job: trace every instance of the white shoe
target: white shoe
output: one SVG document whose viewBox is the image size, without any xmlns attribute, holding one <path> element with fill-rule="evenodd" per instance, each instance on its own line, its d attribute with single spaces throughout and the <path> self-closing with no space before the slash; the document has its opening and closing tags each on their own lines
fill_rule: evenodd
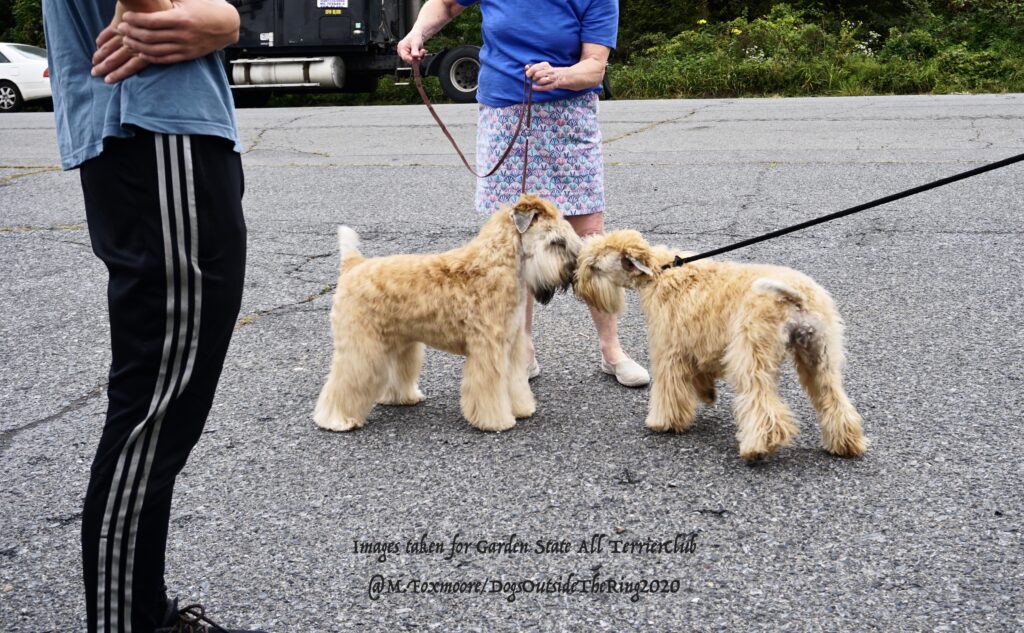
<svg viewBox="0 0 1024 633">
<path fill-rule="evenodd" d="M 625 386 L 632 387 L 640 387 L 649 384 L 650 380 L 650 376 L 647 370 L 630 358 L 626 357 L 625 359 L 613 364 L 602 359 L 601 364 L 602 371 L 610 375 L 614 375 L 619 383 Z"/>
<path fill-rule="evenodd" d="M 535 356 L 531 361 L 527 368 L 528 375 L 528 379 L 532 379 L 540 375 L 541 371 L 538 362 Z"/>
</svg>

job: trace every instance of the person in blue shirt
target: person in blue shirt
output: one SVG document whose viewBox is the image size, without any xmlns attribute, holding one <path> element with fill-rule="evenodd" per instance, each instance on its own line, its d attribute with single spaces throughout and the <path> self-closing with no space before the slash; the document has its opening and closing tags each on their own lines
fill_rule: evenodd
<svg viewBox="0 0 1024 633">
<path fill-rule="evenodd" d="M 476 158 L 478 171 L 488 172 L 512 140 L 522 101 L 524 76 L 531 81 L 535 92 L 526 190 L 553 201 L 581 237 L 602 232 L 605 207 L 603 157 L 598 119 L 598 99 L 610 51 L 616 46 L 618 22 L 618 0 L 427 0 L 409 34 L 398 44 L 398 53 L 408 64 L 423 58 L 425 42 L 470 5 L 480 3 L 483 36 L 477 97 L 479 101 Z M 618 339 L 616 317 L 591 309 L 602 353 L 601 368 L 626 386 L 644 386 L 651 380 L 647 371 L 624 352 Z M 489 214 L 518 199 L 523 170 L 521 138 L 503 166 L 491 177 L 477 180 L 476 204 L 478 210 Z M 527 303 L 526 327 L 533 355 L 531 329 L 533 305 L 532 296 Z M 541 372 L 535 357 L 530 364 L 531 378 Z"/>
<path fill-rule="evenodd" d="M 236 8 L 220 0 L 152 0 L 42 0 L 58 141 L 63 168 L 79 170 L 92 249 L 108 268 L 108 304 L 112 355 L 108 387 L 108 408 L 85 497 L 82 522 L 83 569 L 89 633 L 145 633 L 207 630 L 209 622 L 198 605 L 181 609 L 165 595 L 164 562 L 173 484 L 203 430 L 240 306 L 246 254 L 246 230 L 242 212 L 243 178 L 233 104 L 225 71 L 216 50 L 238 39 L 239 19 Z"/>
</svg>

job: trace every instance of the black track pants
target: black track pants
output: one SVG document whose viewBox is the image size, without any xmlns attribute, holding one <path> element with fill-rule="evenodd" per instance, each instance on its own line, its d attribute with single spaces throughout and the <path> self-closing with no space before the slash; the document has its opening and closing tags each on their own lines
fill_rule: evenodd
<svg viewBox="0 0 1024 633">
<path fill-rule="evenodd" d="M 240 306 L 244 275 L 246 231 L 242 213 L 243 176 L 240 159 L 229 141 L 213 137 L 152 134 L 141 130 L 133 139 L 108 140 L 103 153 L 80 168 L 92 248 L 109 270 L 108 297 L 112 352 L 106 421 L 92 468 L 84 506 L 82 530 L 83 566 L 90 633 L 151 633 L 165 613 L 164 560 L 173 484 L 203 430 Z"/>
</svg>

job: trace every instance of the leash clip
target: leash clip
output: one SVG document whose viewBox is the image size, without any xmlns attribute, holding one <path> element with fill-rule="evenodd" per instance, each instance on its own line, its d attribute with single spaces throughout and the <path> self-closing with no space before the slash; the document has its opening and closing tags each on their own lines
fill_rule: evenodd
<svg viewBox="0 0 1024 633">
<path fill-rule="evenodd" d="M 684 259 L 677 255 L 674 258 L 673 262 L 666 264 L 662 266 L 662 270 L 667 270 L 671 268 L 681 267 L 686 263 Z"/>
</svg>

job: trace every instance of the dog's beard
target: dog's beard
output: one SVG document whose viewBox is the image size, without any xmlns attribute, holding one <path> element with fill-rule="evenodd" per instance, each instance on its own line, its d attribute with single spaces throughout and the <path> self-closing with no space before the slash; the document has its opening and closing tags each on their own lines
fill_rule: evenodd
<svg viewBox="0 0 1024 633">
<path fill-rule="evenodd" d="M 525 271 L 528 286 L 536 301 L 545 305 L 559 292 L 566 292 L 572 284 L 576 260 L 570 253 L 555 255 L 545 255 L 543 260 L 534 256 Z"/>
<path fill-rule="evenodd" d="M 543 305 L 547 305 L 556 293 L 566 293 L 571 285 L 571 276 L 567 276 L 560 285 L 549 285 L 533 288 L 532 290 L 534 298 L 537 302 Z"/>
</svg>

